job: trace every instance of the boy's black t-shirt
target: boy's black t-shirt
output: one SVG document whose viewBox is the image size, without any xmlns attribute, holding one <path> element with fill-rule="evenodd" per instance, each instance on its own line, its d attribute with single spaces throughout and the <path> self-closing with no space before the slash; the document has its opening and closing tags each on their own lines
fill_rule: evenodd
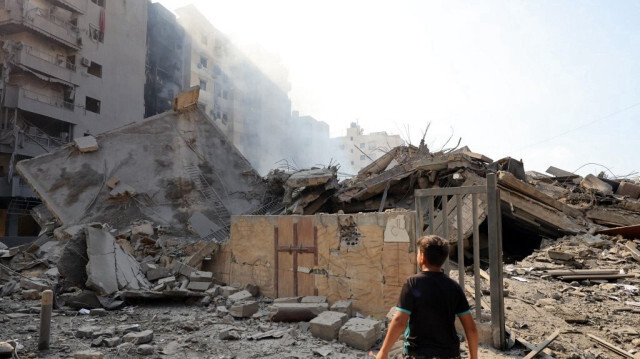
<svg viewBox="0 0 640 359">
<path fill-rule="evenodd" d="M 460 342 L 454 326 L 455 317 L 470 313 L 470 307 L 462 289 L 456 282 L 440 272 L 423 271 L 408 278 L 403 286 L 398 304 L 397 309 L 410 315 L 409 323 L 405 332 L 405 354 L 442 357 L 455 357 L 460 355 Z"/>
</svg>

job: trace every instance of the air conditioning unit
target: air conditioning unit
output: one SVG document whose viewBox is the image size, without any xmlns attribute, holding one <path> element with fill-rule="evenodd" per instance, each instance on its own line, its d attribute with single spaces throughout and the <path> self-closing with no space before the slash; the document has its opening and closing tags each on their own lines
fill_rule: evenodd
<svg viewBox="0 0 640 359">
<path fill-rule="evenodd" d="M 81 60 L 81 64 L 84 66 L 89 67 L 91 63 L 91 62 L 88 58 L 84 57 Z"/>
</svg>

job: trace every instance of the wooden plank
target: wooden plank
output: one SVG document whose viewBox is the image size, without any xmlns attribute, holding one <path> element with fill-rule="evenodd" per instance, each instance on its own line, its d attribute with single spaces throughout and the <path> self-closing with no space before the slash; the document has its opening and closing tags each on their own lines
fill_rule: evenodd
<svg viewBox="0 0 640 359">
<path fill-rule="evenodd" d="M 563 212 L 568 215 L 579 218 L 583 216 L 582 212 L 579 210 L 571 207 L 549 196 L 530 185 L 521 181 L 511 174 L 512 173 L 500 171 L 498 175 L 499 177 L 499 184 L 508 188 L 517 190 L 518 192 Z"/>
<path fill-rule="evenodd" d="M 612 228 L 601 230 L 594 232 L 597 234 L 604 234 L 613 236 L 620 235 L 627 239 L 640 239 L 640 225 L 634 225 L 632 226 L 628 226 L 622 227 Z"/>
<path fill-rule="evenodd" d="M 591 279 L 598 280 L 598 279 L 605 280 L 617 279 L 628 278 L 632 278 L 636 276 L 633 274 L 610 274 L 606 275 L 573 275 L 559 276 L 558 279 L 566 281 Z"/>
<path fill-rule="evenodd" d="M 293 253 L 291 252 L 278 250 L 278 266 L 277 270 L 278 276 L 278 287 L 277 292 L 279 297 L 290 297 L 295 296 L 293 278 Z M 278 238 L 279 248 L 293 246 L 293 216 L 280 216 L 278 219 Z"/>
<path fill-rule="evenodd" d="M 577 269 L 573 270 L 570 269 L 566 270 L 547 270 L 542 273 L 552 276 L 580 275 L 605 275 L 618 274 L 620 270 L 616 269 L 587 269 L 583 270 Z"/>
<path fill-rule="evenodd" d="M 526 359 L 531 359 L 533 358 L 537 355 L 544 349 L 554 340 L 555 340 L 560 333 L 560 330 L 556 330 L 550 335 L 539 345 L 527 355 L 523 358 Z"/>
<path fill-rule="evenodd" d="M 628 242 L 625 244 L 625 248 L 630 251 L 632 256 L 636 261 L 640 262 L 640 252 L 637 248 L 635 243 L 633 242 Z"/>
<path fill-rule="evenodd" d="M 316 253 L 306 253 L 302 252 L 297 254 L 298 258 L 298 266 L 299 270 L 297 271 L 298 281 L 298 291 L 297 296 L 310 296 L 315 295 L 315 275 L 308 273 L 307 269 L 312 270 L 315 266 Z M 305 216 L 303 217 L 299 217 L 297 224 L 297 232 L 298 246 L 307 247 L 314 247 L 314 218 Z"/>
<path fill-rule="evenodd" d="M 484 193 L 486 192 L 486 186 L 464 186 L 462 187 L 433 188 L 431 189 L 419 189 L 415 190 L 415 196 L 434 196 L 455 195 L 461 194 Z"/>
<path fill-rule="evenodd" d="M 596 336 L 589 334 L 586 335 L 592 340 L 603 346 L 608 349 L 618 354 L 627 358 L 636 359 L 633 355 L 622 349 Z"/>
<path fill-rule="evenodd" d="M 504 189 L 504 194 L 502 197 L 502 201 L 515 208 L 515 215 L 519 211 L 525 212 L 536 219 L 536 221 L 540 221 L 545 222 L 565 232 L 574 234 L 581 231 L 582 227 L 573 221 L 562 212 L 554 208 L 539 202 L 530 199 L 510 189 Z"/>
<path fill-rule="evenodd" d="M 530 350 L 535 350 L 536 346 L 524 339 L 520 337 L 516 337 L 514 341 L 518 342 Z M 544 359 L 554 359 L 554 357 L 550 355 L 553 354 L 546 348 L 541 352 L 537 354 Z"/>
</svg>

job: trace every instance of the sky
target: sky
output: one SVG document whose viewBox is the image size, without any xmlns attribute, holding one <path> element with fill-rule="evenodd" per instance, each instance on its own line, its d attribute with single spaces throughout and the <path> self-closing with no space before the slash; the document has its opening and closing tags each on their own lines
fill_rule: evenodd
<svg viewBox="0 0 640 359">
<path fill-rule="evenodd" d="M 257 44 L 280 57 L 289 70 L 291 108 L 329 124 L 332 136 L 345 135 L 350 122 L 357 122 L 366 132 L 387 131 L 417 145 L 429 125 L 425 140 L 432 152 L 455 147 L 458 142 L 495 160 L 508 156 L 524 161 L 525 170 L 544 172 L 550 165 L 581 174 L 605 172 L 608 177 L 637 176 L 640 169 L 640 35 L 640 1 L 551 0 L 519 1 L 398 0 L 392 1 L 362 0 L 232 0 L 159 0 L 170 10 L 192 3 L 218 28 L 240 44 Z"/>
</svg>

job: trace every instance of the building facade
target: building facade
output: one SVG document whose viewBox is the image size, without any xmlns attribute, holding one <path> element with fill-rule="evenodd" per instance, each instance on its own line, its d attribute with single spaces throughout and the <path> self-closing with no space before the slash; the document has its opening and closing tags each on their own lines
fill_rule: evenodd
<svg viewBox="0 0 640 359">
<path fill-rule="evenodd" d="M 185 86 L 185 69 L 190 67 L 184 62 L 188 59 L 185 32 L 182 26 L 178 23 L 175 15 L 159 3 L 148 3 L 147 31 L 146 80 L 144 90 L 145 118 L 164 112 L 171 109 L 173 99 Z"/>
<path fill-rule="evenodd" d="M 288 94 L 290 90 L 286 69 L 276 61 L 269 61 L 272 69 L 277 68 L 268 74 L 248 56 L 237 48 L 227 37 L 210 23 L 192 4 L 175 10 L 178 17 L 178 22 L 185 28 L 188 46 L 186 62 L 190 69 L 185 71 L 185 86 L 200 86 L 200 106 L 259 172 L 263 175 L 276 166 L 276 162 L 287 157 L 284 146 L 291 109 L 291 104 Z"/>
<path fill-rule="evenodd" d="M 298 169 L 328 166 L 332 160 L 337 161 L 336 155 L 332 150 L 329 125 L 325 122 L 317 120 L 311 116 L 300 116 L 298 111 L 293 111 L 288 127 L 288 137 L 285 149 L 292 161 L 292 165 Z"/>
<path fill-rule="evenodd" d="M 339 137 L 332 138 L 334 148 L 340 156 L 341 171 L 354 174 L 374 161 L 393 148 L 398 146 L 405 145 L 405 141 L 398 135 L 390 135 L 383 131 L 364 134 L 364 130 L 354 121 L 347 130 L 347 135 Z"/>
<path fill-rule="evenodd" d="M 16 161 L 41 154 L 84 134 L 98 134 L 144 118 L 144 99 L 147 2 L 119 0 L 0 0 L 0 126 L 0 236 L 17 236 L 21 230 L 14 213 L 25 213 L 21 210 L 12 211 L 16 204 L 33 195 L 12 171 Z"/>
</svg>

